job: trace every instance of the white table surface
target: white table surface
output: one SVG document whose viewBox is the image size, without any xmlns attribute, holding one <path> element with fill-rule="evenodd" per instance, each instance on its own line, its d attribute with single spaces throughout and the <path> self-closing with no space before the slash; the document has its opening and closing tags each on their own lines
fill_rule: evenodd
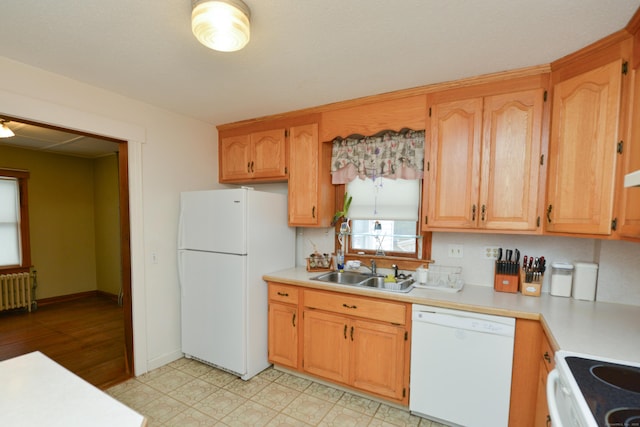
<svg viewBox="0 0 640 427">
<path fill-rule="evenodd" d="M 61 427 L 90 426 L 94 427 L 109 426 L 127 427 L 132 426 L 138 427 L 146 425 L 146 419 L 141 415 L 82 379 L 39 352 L 34 352 L 0 362 L 0 427 L 27 427 L 36 426 Z"/>
</svg>

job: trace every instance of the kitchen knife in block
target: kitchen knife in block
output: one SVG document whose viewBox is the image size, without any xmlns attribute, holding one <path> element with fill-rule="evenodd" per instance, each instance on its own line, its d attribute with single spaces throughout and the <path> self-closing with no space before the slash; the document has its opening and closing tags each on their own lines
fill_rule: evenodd
<svg viewBox="0 0 640 427">
<path fill-rule="evenodd" d="M 504 272 L 498 272 L 499 265 L 496 261 L 496 270 L 494 281 L 494 290 L 501 292 L 517 293 L 519 289 L 519 281 L 520 277 L 519 270 L 519 266 L 516 264 L 513 273 L 515 274 L 504 274 Z"/>
<path fill-rule="evenodd" d="M 540 296 L 541 292 L 542 284 L 544 276 L 543 274 L 527 282 L 526 273 L 523 269 L 520 275 L 520 291 L 523 295 L 534 296 Z"/>
</svg>

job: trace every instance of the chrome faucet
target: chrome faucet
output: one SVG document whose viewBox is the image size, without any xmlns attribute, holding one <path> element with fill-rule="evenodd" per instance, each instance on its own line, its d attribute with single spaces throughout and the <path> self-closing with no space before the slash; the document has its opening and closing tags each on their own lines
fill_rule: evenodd
<svg viewBox="0 0 640 427">
<path fill-rule="evenodd" d="M 377 275 L 377 268 L 375 260 L 372 259 L 371 262 L 370 266 L 363 265 L 361 266 L 370 269 L 372 275 Z"/>
</svg>

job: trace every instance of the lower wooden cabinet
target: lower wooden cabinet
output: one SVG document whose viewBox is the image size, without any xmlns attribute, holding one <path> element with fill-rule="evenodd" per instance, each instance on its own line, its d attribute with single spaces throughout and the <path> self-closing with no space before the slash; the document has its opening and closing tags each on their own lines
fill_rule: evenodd
<svg viewBox="0 0 640 427">
<path fill-rule="evenodd" d="M 405 356 L 410 357 L 405 352 L 405 342 L 408 338 L 405 327 L 377 323 L 359 320 L 355 320 L 353 327 L 350 370 L 351 374 L 350 382 L 357 388 L 398 400 L 402 399 L 408 392 L 404 377 L 405 367 Z"/>
<path fill-rule="evenodd" d="M 293 369 L 404 405 L 408 405 L 410 353 L 410 304 L 325 291 L 309 290 L 269 282 L 269 359 L 272 363 Z M 303 314 L 299 322 L 293 322 L 299 313 Z M 300 291 L 294 297 L 292 291 Z M 290 302 L 296 299 L 296 306 Z"/>
<path fill-rule="evenodd" d="M 334 381 L 347 384 L 349 380 L 349 338 L 350 330 L 349 319 L 341 316 L 309 309 L 305 309 L 303 313 L 304 323 L 303 370 L 308 373 Z"/>
<path fill-rule="evenodd" d="M 293 306 L 277 303 L 269 303 L 269 360 L 273 363 L 293 368 L 297 368 L 298 364 L 298 333 L 297 322 L 299 319 L 297 306 Z"/>
<path fill-rule="evenodd" d="M 539 367 L 538 390 L 536 404 L 535 420 L 534 425 L 536 427 L 545 427 L 552 426 L 547 403 L 546 390 L 547 378 L 550 371 L 554 369 L 555 365 L 554 358 L 554 353 L 551 345 L 545 334 L 543 334 L 541 347 L 539 355 Z"/>
<path fill-rule="evenodd" d="M 298 345 L 299 341 L 298 336 L 299 323 L 300 319 L 298 307 L 298 289 L 294 287 L 275 284 L 269 284 L 268 334 L 268 352 L 269 362 L 290 368 L 297 369 L 299 360 L 298 355 Z"/>
</svg>

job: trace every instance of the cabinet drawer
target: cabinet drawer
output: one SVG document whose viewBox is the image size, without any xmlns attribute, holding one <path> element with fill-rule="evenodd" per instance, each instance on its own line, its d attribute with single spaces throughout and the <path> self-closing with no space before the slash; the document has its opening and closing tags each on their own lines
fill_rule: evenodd
<svg viewBox="0 0 640 427">
<path fill-rule="evenodd" d="M 547 370 L 549 372 L 554 369 L 555 365 L 554 356 L 554 351 L 549 341 L 546 336 L 543 336 L 541 347 L 541 356 L 543 360 L 543 363 Z"/>
<path fill-rule="evenodd" d="M 299 291 L 297 287 L 288 286 L 279 284 L 269 283 L 269 293 L 268 291 L 269 300 L 276 301 L 293 304 L 297 304 L 299 299 Z"/>
<path fill-rule="evenodd" d="M 315 308 L 342 314 L 386 322 L 401 325 L 405 324 L 406 316 L 406 305 L 401 303 L 396 303 L 357 297 L 336 293 L 330 293 L 304 290 L 304 305 L 307 307 Z"/>
</svg>

